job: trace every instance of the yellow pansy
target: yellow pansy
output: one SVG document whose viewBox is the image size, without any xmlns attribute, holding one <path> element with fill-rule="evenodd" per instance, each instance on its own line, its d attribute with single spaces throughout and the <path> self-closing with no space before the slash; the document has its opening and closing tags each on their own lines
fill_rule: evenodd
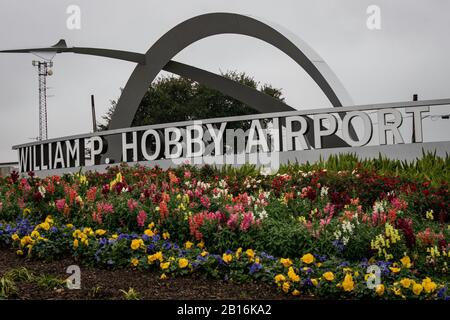
<svg viewBox="0 0 450 320">
<path fill-rule="evenodd" d="M 403 267 L 408 268 L 410 268 L 412 264 L 411 265 L 411 260 L 409 256 L 405 256 L 399 261 L 401 262 Z"/>
<path fill-rule="evenodd" d="M 423 288 L 424 287 L 420 284 L 416 283 L 415 282 L 412 288 L 413 293 L 418 296 L 422 292 Z"/>
<path fill-rule="evenodd" d="M 385 286 L 382 284 L 378 284 L 380 285 L 377 285 L 375 290 L 378 295 L 381 296 L 383 295 L 385 290 Z"/>
<path fill-rule="evenodd" d="M 329 271 L 330 272 L 325 272 L 323 275 L 324 279 L 326 279 L 328 281 L 332 281 L 336 278 L 335 277 L 333 273 Z"/>
<path fill-rule="evenodd" d="M 17 249 L 16 254 L 21 256 L 22 255 L 24 254 L 22 250 L 18 250 Z"/>
<path fill-rule="evenodd" d="M 16 241 L 20 239 L 20 238 L 16 233 L 14 234 L 13 234 L 11 238 L 12 238 L 12 240 Z"/>
<path fill-rule="evenodd" d="M 73 242 L 73 246 L 75 249 L 78 248 L 79 244 L 78 238 L 77 240 L 76 238 Z"/>
<path fill-rule="evenodd" d="M 142 239 L 133 239 L 130 246 L 132 250 L 137 250 L 142 246 L 143 248 L 144 244 L 144 243 Z"/>
<path fill-rule="evenodd" d="M 345 291 L 349 292 L 353 290 L 354 288 L 354 282 L 351 274 L 346 274 L 346 275 L 343 282 L 342 281 L 342 286 Z"/>
<path fill-rule="evenodd" d="M 162 235 L 164 240 L 170 239 L 170 235 L 169 232 L 164 232 Z"/>
<path fill-rule="evenodd" d="M 237 259 L 239 259 L 242 253 L 243 250 L 240 246 L 236 251 L 235 255 Z"/>
<path fill-rule="evenodd" d="M 161 269 L 164 270 L 168 269 L 170 266 L 170 262 L 164 262 L 166 263 L 161 263 L 160 266 Z"/>
<path fill-rule="evenodd" d="M 299 282 L 300 280 L 300 276 L 296 274 L 293 268 L 291 267 L 289 267 L 288 274 L 289 279 L 294 282 Z"/>
<path fill-rule="evenodd" d="M 179 267 L 182 269 L 187 267 L 189 263 L 189 261 L 188 260 L 184 258 L 180 258 L 178 262 Z"/>
<path fill-rule="evenodd" d="M 286 280 L 286 277 L 285 276 L 281 274 L 277 274 L 274 279 L 275 279 L 276 284 L 277 283 L 282 282 Z"/>
<path fill-rule="evenodd" d="M 426 277 L 422 282 L 423 289 L 424 289 L 426 293 L 430 293 L 435 291 L 437 287 L 436 283 L 432 281 L 429 277 Z"/>
<path fill-rule="evenodd" d="M 22 247 L 24 247 L 29 244 L 33 244 L 34 243 L 33 239 L 29 236 L 25 236 L 20 240 Z"/>
<path fill-rule="evenodd" d="M 388 268 L 390 269 L 392 273 L 397 273 L 401 271 L 401 268 L 399 267 L 395 264 L 391 267 Z"/>
<path fill-rule="evenodd" d="M 301 259 L 303 263 L 310 264 L 314 262 L 314 256 L 312 254 L 308 253 L 304 255 Z"/>
<path fill-rule="evenodd" d="M 412 282 L 412 280 L 408 278 L 403 278 L 400 280 L 400 284 L 405 288 L 409 288 L 411 286 Z"/>
<path fill-rule="evenodd" d="M 281 257 L 280 262 L 284 267 L 289 267 L 293 264 L 291 260 L 288 258 L 282 258 Z"/>
<path fill-rule="evenodd" d="M 48 222 L 44 222 L 40 224 L 39 225 L 40 228 L 46 230 L 44 231 L 48 231 L 50 228 L 50 224 Z"/>
<path fill-rule="evenodd" d="M 290 288 L 290 283 L 288 282 L 284 282 L 282 286 L 282 288 L 283 292 L 288 293 Z"/>
<path fill-rule="evenodd" d="M 100 229 L 96 230 L 95 233 L 96 235 L 101 237 L 102 236 L 106 234 L 106 230 Z"/>
<path fill-rule="evenodd" d="M 155 235 L 153 231 L 150 229 L 146 229 L 144 232 L 144 234 L 148 236 L 149 237 L 153 237 Z"/>
<path fill-rule="evenodd" d="M 401 289 L 399 288 L 392 288 L 392 290 L 396 296 L 400 296 L 402 293 L 401 294 Z"/>
<path fill-rule="evenodd" d="M 292 291 L 292 295 L 295 296 L 299 296 L 300 295 L 300 291 L 296 289 Z"/>
<path fill-rule="evenodd" d="M 233 257 L 231 254 L 228 254 L 224 253 L 222 257 L 222 258 L 225 263 L 230 263 L 232 261 Z"/>
<path fill-rule="evenodd" d="M 248 249 L 247 248 L 246 253 L 249 259 L 252 259 L 250 260 L 254 259 L 255 255 L 255 253 L 252 249 Z"/>
<path fill-rule="evenodd" d="M 131 264 L 135 267 L 139 264 L 139 260 L 135 258 L 134 257 L 131 261 Z"/>
<path fill-rule="evenodd" d="M 158 252 L 152 255 L 148 255 L 147 257 L 147 261 L 150 265 L 151 264 L 155 261 L 158 260 L 161 262 L 163 261 L 163 256 L 161 251 Z"/>
<path fill-rule="evenodd" d="M 185 248 L 188 249 L 192 248 L 193 244 L 192 242 L 188 241 L 185 243 Z"/>
</svg>

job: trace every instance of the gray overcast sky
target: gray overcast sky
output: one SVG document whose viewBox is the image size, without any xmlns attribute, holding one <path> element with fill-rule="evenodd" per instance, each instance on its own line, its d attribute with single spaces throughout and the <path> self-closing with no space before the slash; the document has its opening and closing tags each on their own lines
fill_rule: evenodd
<svg viewBox="0 0 450 320">
<path fill-rule="evenodd" d="M 193 16 L 210 12 L 231 12 L 254 15 L 281 25 L 304 40 L 323 57 L 344 84 L 356 104 L 362 104 L 411 100 L 412 93 L 418 93 L 421 99 L 450 98 L 450 1 L 446 0 L 274 0 L 129 0 L 125 1 L 101 0 L 0 0 L 0 49 L 51 46 L 63 37 L 69 46 L 90 46 L 144 52 L 163 34 L 177 24 Z M 110 59 L 62 53 L 54 58 L 54 75 L 48 78 L 49 138 L 87 132 L 91 131 L 90 94 L 95 94 L 98 118 L 109 108 L 109 100 L 117 98 L 135 66 L 134 64 Z M 223 35 L 205 39 L 187 48 L 174 58 L 177 60 L 215 72 L 230 70 L 245 71 L 263 83 L 269 83 L 282 89 L 287 102 L 298 109 L 330 106 L 325 97 L 303 70 L 278 50 L 258 40 L 238 35 Z M 16 153 L 11 150 L 11 145 L 28 142 L 38 135 L 38 93 L 37 72 L 30 62 L 36 58 L 30 54 L 0 54 L 0 162 L 16 160 Z M 65 26 L 68 15 L 65 11 L 69 5 L 78 5 L 81 9 L 81 30 L 70 30 Z M 368 30 L 366 8 L 373 4 L 381 8 L 381 30 Z M 439 140 L 449 134 L 449 119 L 429 123 Z"/>
</svg>

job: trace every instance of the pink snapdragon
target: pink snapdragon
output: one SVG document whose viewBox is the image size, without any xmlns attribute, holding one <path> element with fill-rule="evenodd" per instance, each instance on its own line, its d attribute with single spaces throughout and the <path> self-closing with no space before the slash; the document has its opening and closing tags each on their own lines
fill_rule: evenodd
<svg viewBox="0 0 450 320">
<path fill-rule="evenodd" d="M 147 220 L 147 215 L 145 211 L 144 210 L 140 210 L 137 216 L 137 220 L 138 226 L 143 227 L 145 224 L 146 218 Z"/>
<path fill-rule="evenodd" d="M 237 226 L 239 218 L 239 214 L 235 213 L 231 214 L 227 222 L 227 226 L 233 229 Z"/>
<path fill-rule="evenodd" d="M 55 201 L 56 207 L 59 212 L 62 212 L 63 211 L 66 204 L 66 200 L 63 198 L 64 199 L 60 199 Z"/>
<path fill-rule="evenodd" d="M 240 225 L 240 229 L 243 231 L 247 231 L 254 223 L 255 221 L 254 217 L 253 212 L 249 211 L 250 212 L 246 212 L 243 216 L 243 218 Z"/>
<path fill-rule="evenodd" d="M 138 204 L 138 202 L 133 199 L 129 199 L 127 205 L 128 203 L 128 207 L 130 211 L 131 212 L 132 212 L 137 208 Z"/>
</svg>

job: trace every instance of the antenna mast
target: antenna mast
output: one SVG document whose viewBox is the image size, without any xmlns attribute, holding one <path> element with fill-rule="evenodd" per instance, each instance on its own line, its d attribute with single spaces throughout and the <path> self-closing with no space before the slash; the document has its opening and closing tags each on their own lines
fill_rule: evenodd
<svg viewBox="0 0 450 320">
<path fill-rule="evenodd" d="M 48 140 L 47 110 L 47 92 L 46 94 L 47 87 L 46 80 L 47 76 L 49 76 L 53 74 L 52 70 L 50 69 L 53 65 L 52 61 L 39 61 L 33 60 L 32 65 L 37 67 L 38 71 L 39 85 L 39 140 Z"/>
</svg>

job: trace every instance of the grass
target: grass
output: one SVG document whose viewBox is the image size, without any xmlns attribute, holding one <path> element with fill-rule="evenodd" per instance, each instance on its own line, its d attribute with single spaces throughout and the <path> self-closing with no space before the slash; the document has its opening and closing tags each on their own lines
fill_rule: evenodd
<svg viewBox="0 0 450 320">
<path fill-rule="evenodd" d="M 309 172 L 307 171 L 326 169 L 330 171 L 352 171 L 356 169 L 360 171 L 373 171 L 380 175 L 391 176 L 419 180 L 428 180 L 433 184 L 437 184 L 450 181 L 450 155 L 448 154 L 444 157 L 437 156 L 435 152 L 423 152 L 422 157 L 411 161 L 401 160 L 392 160 L 380 154 L 377 158 L 365 159 L 361 159 L 355 154 L 347 154 L 331 155 L 325 160 L 321 158 L 319 161 L 312 163 L 307 162 L 303 164 L 293 163 L 281 165 L 278 171 L 281 174 L 296 171 Z M 219 168 L 210 168 L 214 173 L 222 176 L 235 177 L 255 176 L 260 172 L 259 168 L 255 165 L 246 164 L 239 167 L 234 167 L 229 165 L 225 165 Z"/>
<path fill-rule="evenodd" d="M 133 289 L 134 288 L 129 288 L 128 291 L 126 291 L 122 289 L 120 291 L 123 295 L 125 300 L 140 300 L 138 292 Z"/>
<path fill-rule="evenodd" d="M 39 286 L 49 289 L 54 289 L 66 285 L 66 279 L 61 279 L 51 275 L 39 275 L 37 276 L 24 267 L 18 267 L 20 268 L 15 268 L 8 271 L 0 278 L 0 299 L 5 299 L 14 295 L 17 294 L 17 288 L 16 284 L 22 282 L 34 283 Z"/>
</svg>

